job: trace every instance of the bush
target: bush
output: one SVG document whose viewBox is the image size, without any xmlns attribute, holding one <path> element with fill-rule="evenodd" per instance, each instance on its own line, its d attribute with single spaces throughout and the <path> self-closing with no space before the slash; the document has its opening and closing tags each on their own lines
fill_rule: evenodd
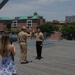
<svg viewBox="0 0 75 75">
<path fill-rule="evenodd" d="M 62 37 L 68 40 L 71 40 L 75 39 L 75 25 L 73 24 L 69 24 L 71 25 L 66 25 L 62 26 L 61 31 L 62 33 Z"/>
</svg>

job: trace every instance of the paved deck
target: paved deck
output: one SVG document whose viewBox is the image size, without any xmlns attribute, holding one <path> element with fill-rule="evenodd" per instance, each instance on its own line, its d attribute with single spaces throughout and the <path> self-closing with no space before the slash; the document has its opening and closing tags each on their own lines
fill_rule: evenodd
<svg viewBox="0 0 75 75">
<path fill-rule="evenodd" d="M 37 60 L 35 59 L 36 55 L 35 42 L 35 40 L 28 40 L 28 50 L 27 54 L 28 58 L 27 56 L 28 61 L 31 61 L 27 64 L 21 64 L 19 63 L 20 51 L 19 45 L 16 41 L 16 43 L 14 43 L 16 47 L 16 53 L 15 60 L 17 67 L 17 75 L 75 75 L 75 42 L 73 41 L 64 41 L 66 40 L 60 41 L 54 41 L 46 40 L 44 44 L 42 54 L 43 58 L 41 60 Z"/>
</svg>

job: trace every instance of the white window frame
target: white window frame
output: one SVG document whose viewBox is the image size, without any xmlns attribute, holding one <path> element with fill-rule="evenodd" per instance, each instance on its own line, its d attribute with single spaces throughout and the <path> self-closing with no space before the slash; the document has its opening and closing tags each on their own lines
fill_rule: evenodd
<svg viewBox="0 0 75 75">
<path fill-rule="evenodd" d="M 13 28 L 17 28 L 17 20 L 13 20 L 15 21 L 12 21 L 12 26 Z"/>
<path fill-rule="evenodd" d="M 31 28 L 32 26 L 32 20 L 27 20 L 26 24 L 27 26 L 27 27 Z M 31 25 L 28 25 L 29 24 Z"/>
</svg>

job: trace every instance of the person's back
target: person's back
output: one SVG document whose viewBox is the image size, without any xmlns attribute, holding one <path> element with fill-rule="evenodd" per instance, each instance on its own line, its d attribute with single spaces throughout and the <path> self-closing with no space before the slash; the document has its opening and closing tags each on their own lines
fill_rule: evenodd
<svg viewBox="0 0 75 75">
<path fill-rule="evenodd" d="M 12 59 L 11 51 L 14 57 L 15 53 L 15 49 L 14 45 L 11 45 L 10 43 L 9 36 L 5 35 L 6 36 L 2 36 L 0 43 L 0 54 L 2 57 L 2 59 L 0 67 L 1 68 L 0 71 L 0 75 L 16 75 L 16 67 L 15 63 Z"/>
<path fill-rule="evenodd" d="M 19 41 L 22 42 L 26 42 L 27 38 L 27 36 L 25 32 L 21 31 L 18 35 Z"/>
<path fill-rule="evenodd" d="M 20 47 L 21 50 L 20 55 L 20 63 L 23 64 L 28 63 L 27 58 L 27 37 L 30 37 L 31 36 L 31 32 L 29 35 L 26 31 L 26 27 L 22 27 L 21 32 L 19 32 L 18 36 L 18 40 Z"/>
<path fill-rule="evenodd" d="M 27 61 L 26 57 L 27 59 L 27 34 L 24 30 L 24 28 L 20 33 L 19 31 L 18 38 L 18 43 L 19 41 L 21 51 L 20 56 L 20 63 L 23 64 L 21 63 L 26 63 Z"/>
</svg>

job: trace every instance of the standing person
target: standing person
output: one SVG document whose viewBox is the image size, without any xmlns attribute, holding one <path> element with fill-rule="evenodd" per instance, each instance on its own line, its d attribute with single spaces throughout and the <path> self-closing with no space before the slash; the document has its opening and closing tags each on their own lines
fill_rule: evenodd
<svg viewBox="0 0 75 75">
<path fill-rule="evenodd" d="M 31 32 L 29 35 L 26 31 L 26 27 L 23 26 L 21 30 L 21 32 L 19 32 L 18 36 L 18 40 L 20 47 L 21 51 L 20 56 L 20 63 L 23 64 L 28 63 L 27 58 L 27 37 L 31 36 Z"/>
<path fill-rule="evenodd" d="M 15 46 L 13 45 L 11 45 L 10 40 L 8 35 L 5 35 L 1 37 L 0 44 L 0 54 L 2 57 L 2 59 L 0 67 L 0 75 L 16 75 L 16 67 L 15 63 L 12 59 L 12 57 L 11 53 L 12 53 L 14 57 L 16 51 L 15 50 Z"/>
<path fill-rule="evenodd" d="M 2 36 L 5 36 L 6 34 L 6 32 L 4 31 L 2 31 Z M 12 58 L 14 62 L 14 57 L 11 51 Z M 13 45 L 12 42 L 11 38 L 10 41 L 11 45 Z"/>
<path fill-rule="evenodd" d="M 44 36 L 40 29 L 38 27 L 37 32 L 35 35 L 36 39 L 36 51 L 37 55 L 36 59 L 40 59 L 39 60 L 41 59 L 42 49 L 43 44 L 44 40 Z"/>
</svg>

